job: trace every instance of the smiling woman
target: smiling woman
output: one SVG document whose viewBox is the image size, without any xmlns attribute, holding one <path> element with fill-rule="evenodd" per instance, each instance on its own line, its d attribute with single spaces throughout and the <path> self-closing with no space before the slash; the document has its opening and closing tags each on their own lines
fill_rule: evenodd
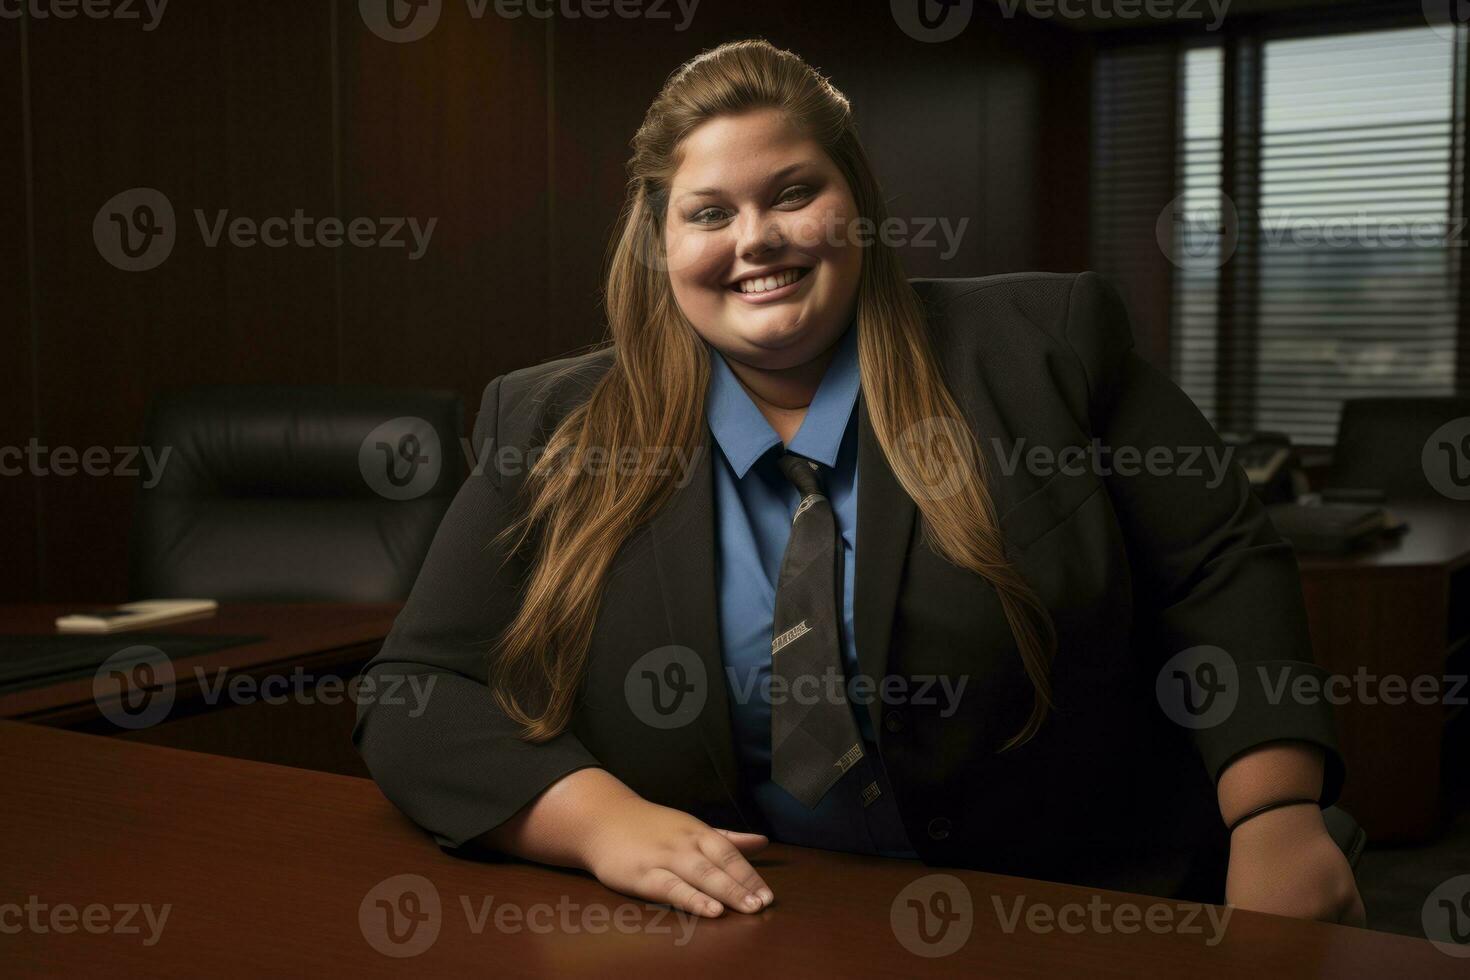
<svg viewBox="0 0 1470 980">
<path fill-rule="evenodd" d="M 442 678 L 420 718 L 386 705 L 363 705 L 354 738 L 385 793 L 447 847 L 481 847 L 590 871 L 611 888 L 705 915 L 765 909 L 775 896 L 748 860 L 771 836 L 798 844 L 1214 901 L 1321 919 L 1362 918 L 1352 877 L 1318 810 L 1338 795 L 1344 775 L 1326 703 L 1273 699 L 1257 676 L 1314 676 L 1295 565 L 1238 468 L 1213 483 L 1198 471 L 996 467 L 1022 446 L 1045 446 L 1047 458 L 1092 459 L 1081 448 L 1220 452 L 1220 439 L 1179 389 L 1138 357 L 1118 294 L 1095 275 L 1026 274 L 962 280 L 908 280 L 890 243 L 854 232 L 890 222 L 844 95 L 802 59 L 761 41 L 735 41 L 699 55 L 669 77 L 632 141 L 628 188 L 606 282 L 610 343 L 593 353 L 498 377 L 486 390 L 473 442 L 543 450 L 530 474 L 476 473 L 461 490 L 373 672 L 417 671 Z M 596 466 L 593 459 L 640 458 L 656 446 L 698 461 L 681 485 L 665 469 Z"/>
<path fill-rule="evenodd" d="M 665 230 L 672 291 L 679 307 L 700 335 L 733 362 L 732 367 L 747 385 L 765 375 L 804 366 L 806 377 L 791 379 L 797 387 L 811 389 L 855 310 L 863 250 L 838 233 L 859 216 L 846 180 L 823 150 L 782 109 L 763 108 L 713 119 L 697 127 L 683 140 L 679 165 L 672 182 Z"/>
</svg>

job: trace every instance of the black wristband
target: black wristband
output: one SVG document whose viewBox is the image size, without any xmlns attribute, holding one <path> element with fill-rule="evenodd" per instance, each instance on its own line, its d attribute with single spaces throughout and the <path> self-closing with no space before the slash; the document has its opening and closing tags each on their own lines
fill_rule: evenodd
<svg viewBox="0 0 1470 980">
<path fill-rule="evenodd" d="M 1317 799 L 1305 798 L 1298 798 L 1264 804 L 1248 812 L 1235 820 L 1228 828 L 1228 832 L 1232 834 L 1243 823 L 1253 818 L 1269 811 L 1290 806 L 1309 804 L 1320 807 L 1320 803 Z"/>
</svg>

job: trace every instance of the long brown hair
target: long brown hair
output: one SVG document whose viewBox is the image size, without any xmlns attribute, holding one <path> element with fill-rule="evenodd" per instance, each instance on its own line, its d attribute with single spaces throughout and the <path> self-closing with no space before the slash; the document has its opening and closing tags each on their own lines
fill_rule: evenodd
<svg viewBox="0 0 1470 980">
<path fill-rule="evenodd" d="M 585 667 L 605 576 L 621 544 L 673 496 L 673 479 L 651 467 L 605 467 L 592 477 L 579 464 L 590 452 L 616 459 L 624 448 L 656 447 L 693 454 L 703 442 L 705 393 L 710 369 L 705 345 L 676 305 L 665 266 L 663 230 L 669 190 L 683 137 L 712 117 L 771 107 L 781 110 L 822 146 L 849 184 L 859 215 L 880 228 L 888 215 L 845 96 L 802 59 L 761 39 L 722 44 L 688 61 L 668 78 L 633 139 L 627 192 L 606 276 L 605 303 L 614 358 L 587 398 L 560 422 L 529 476 L 523 515 L 502 533 L 520 549 L 534 536 L 533 562 L 519 611 L 499 640 L 490 675 L 497 702 L 529 741 L 549 741 L 568 727 Z M 864 253 L 856 306 L 861 387 L 874 433 L 896 478 L 917 504 L 926 538 L 940 555 L 985 579 L 996 591 L 1034 690 L 1033 711 L 1007 748 L 1034 736 L 1051 705 L 1049 671 L 1056 638 L 1047 609 L 1006 557 L 977 441 L 943 379 L 921 305 L 892 248 L 875 239 Z"/>
</svg>

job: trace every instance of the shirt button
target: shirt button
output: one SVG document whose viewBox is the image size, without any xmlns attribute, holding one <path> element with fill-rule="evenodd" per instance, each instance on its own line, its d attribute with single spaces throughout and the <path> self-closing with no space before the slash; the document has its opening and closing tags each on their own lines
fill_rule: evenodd
<svg viewBox="0 0 1470 980">
<path fill-rule="evenodd" d="M 890 732 L 894 733 L 902 731 L 905 726 L 905 722 L 901 713 L 895 710 L 885 714 L 884 724 L 886 729 Z"/>
<path fill-rule="evenodd" d="M 950 833 L 951 823 L 947 818 L 941 817 L 935 817 L 929 823 L 927 829 L 928 834 L 931 839 L 936 841 L 947 839 Z"/>
</svg>

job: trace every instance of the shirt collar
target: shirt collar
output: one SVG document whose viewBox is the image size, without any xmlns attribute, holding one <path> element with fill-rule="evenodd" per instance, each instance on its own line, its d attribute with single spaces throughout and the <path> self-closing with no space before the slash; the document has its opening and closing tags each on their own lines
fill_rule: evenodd
<svg viewBox="0 0 1470 980">
<path fill-rule="evenodd" d="M 830 467 L 834 466 L 860 387 L 856 341 L 857 329 L 853 323 L 840 339 L 801 425 L 787 449 Z M 713 435 L 739 480 L 768 451 L 781 444 L 780 438 L 755 405 L 720 353 L 711 346 L 711 375 L 706 399 L 707 419 Z"/>
</svg>

